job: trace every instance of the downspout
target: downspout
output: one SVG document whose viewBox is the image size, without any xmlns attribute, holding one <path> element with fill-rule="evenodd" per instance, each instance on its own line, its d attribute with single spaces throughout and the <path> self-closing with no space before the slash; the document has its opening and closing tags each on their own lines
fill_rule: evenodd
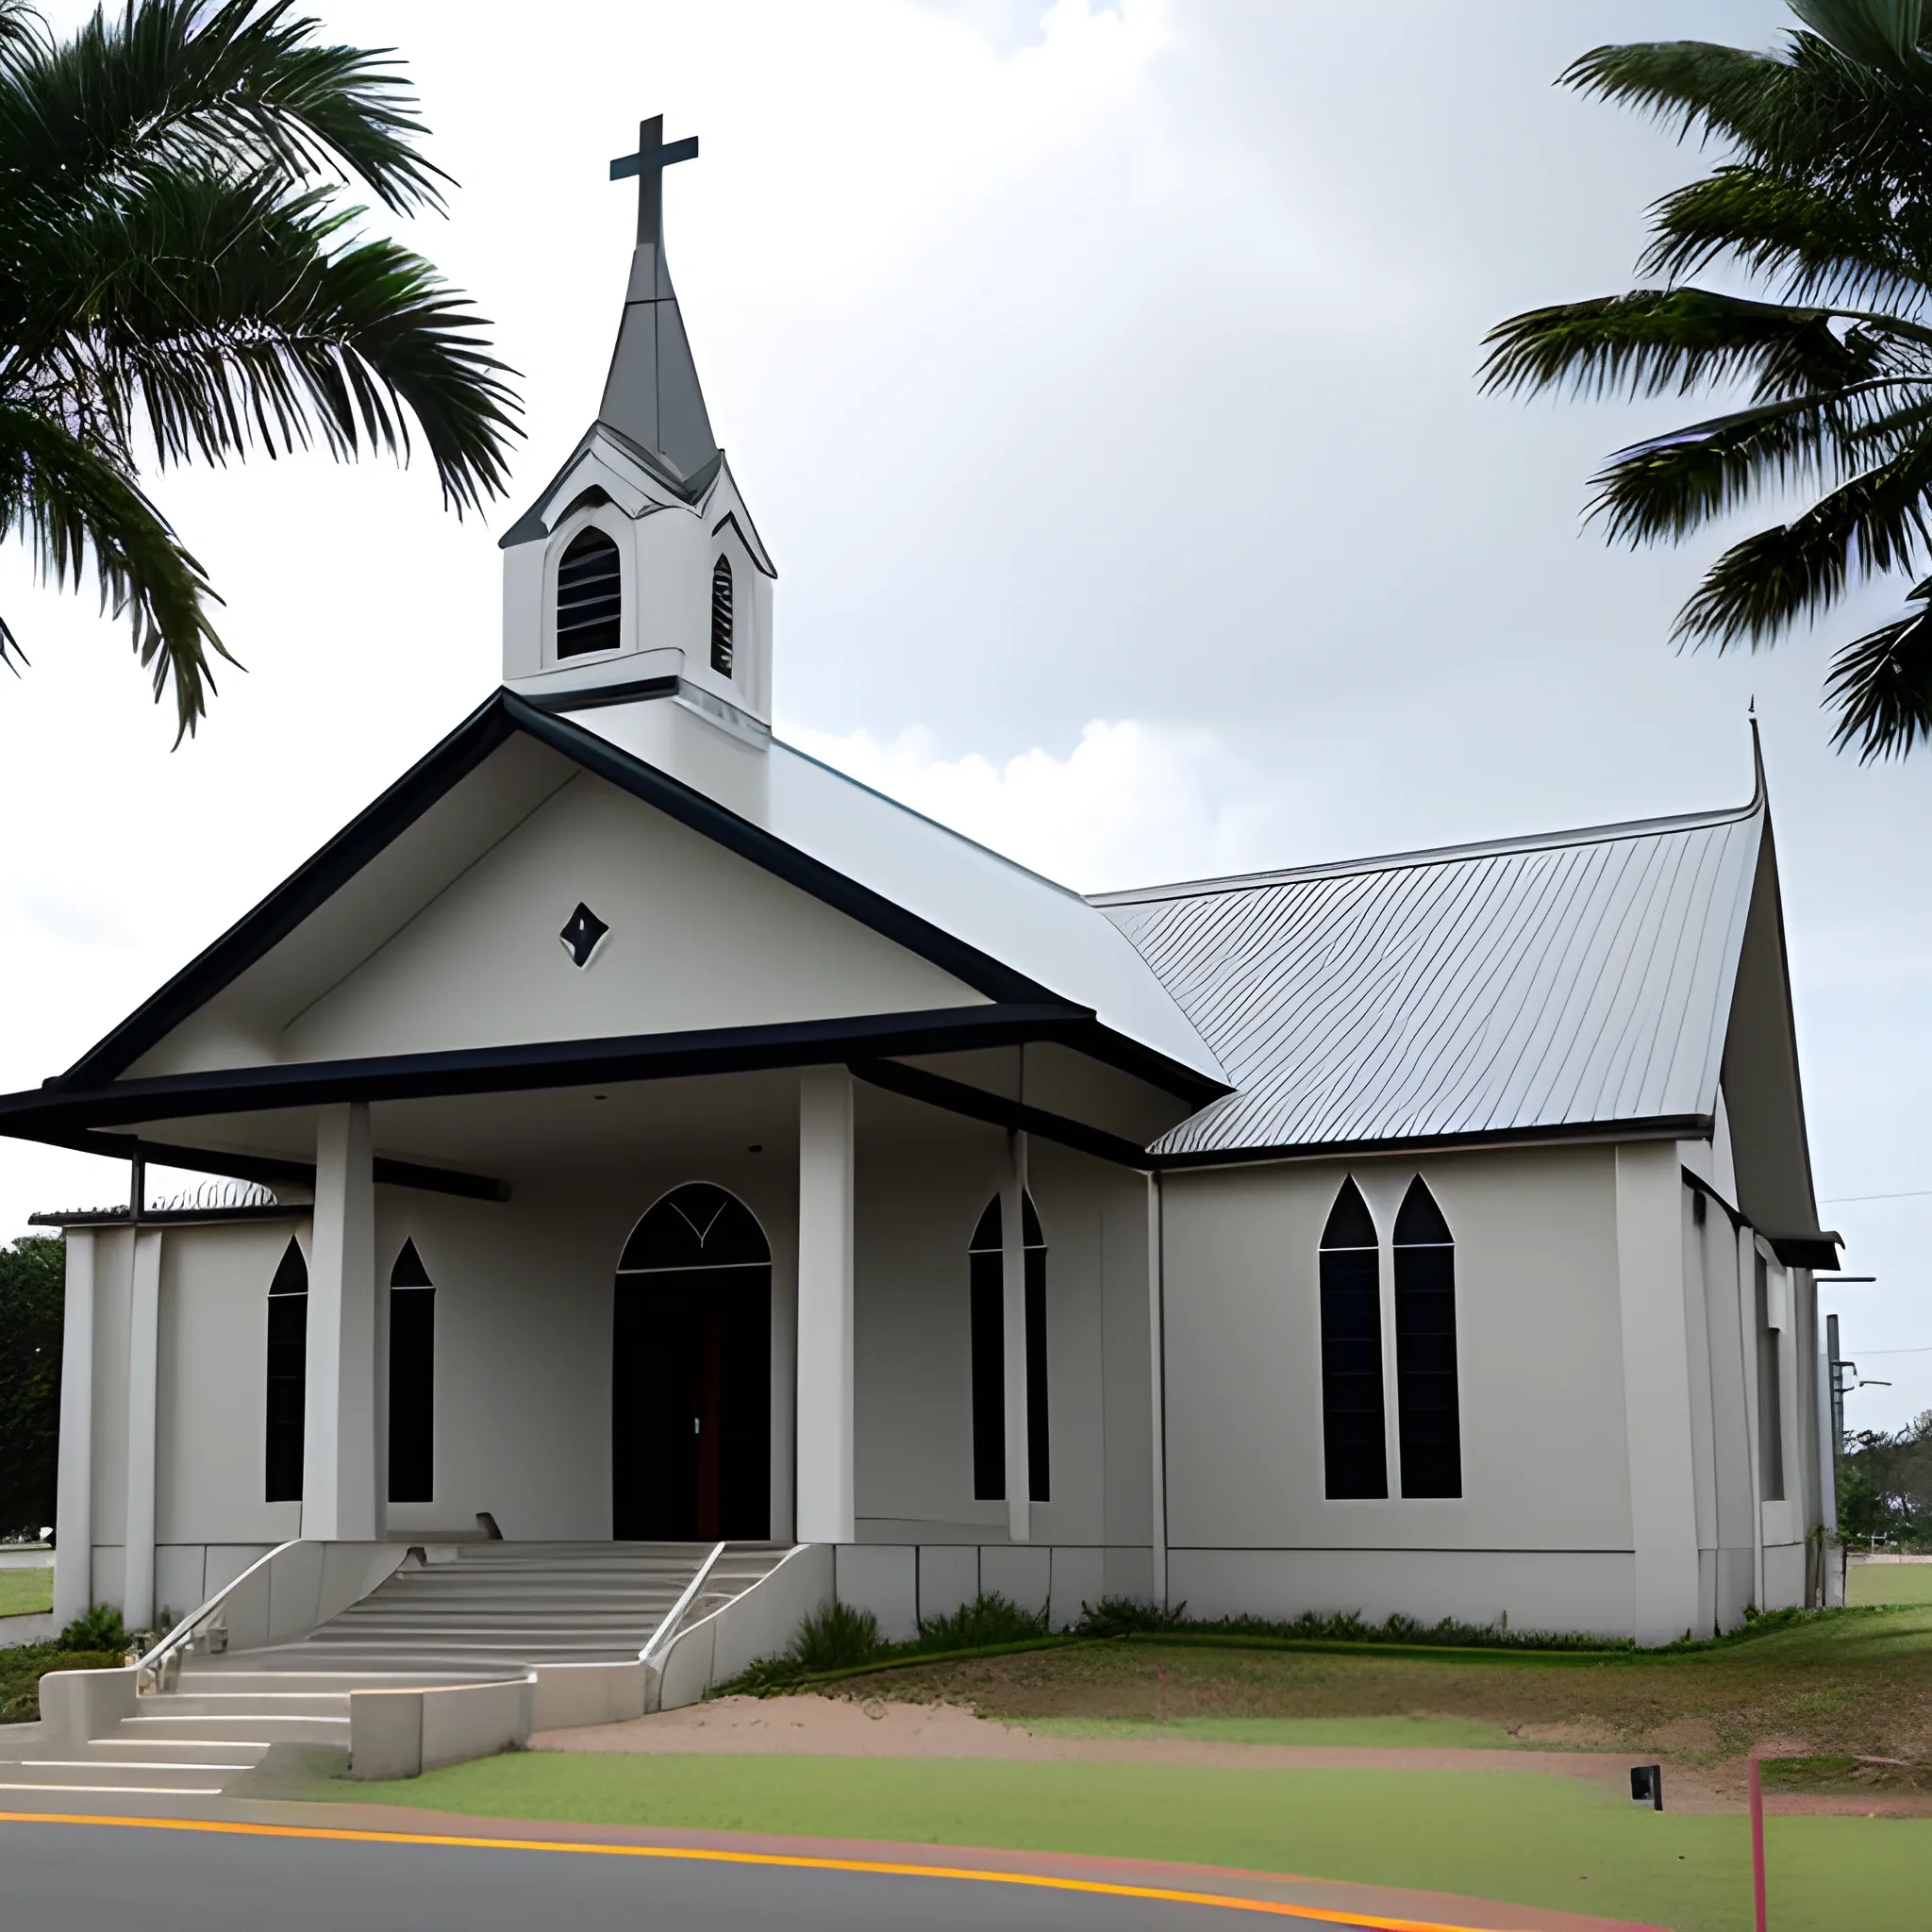
<svg viewBox="0 0 1932 1932">
<path fill-rule="evenodd" d="M 1147 1174 L 1147 1271 L 1149 1300 L 1149 1355 L 1151 1407 L 1151 1491 L 1150 1532 L 1153 1597 L 1162 1609 L 1169 1605 L 1169 1586 L 1164 1377 L 1164 1238 L 1162 1181 L 1158 1170 Z"/>
</svg>

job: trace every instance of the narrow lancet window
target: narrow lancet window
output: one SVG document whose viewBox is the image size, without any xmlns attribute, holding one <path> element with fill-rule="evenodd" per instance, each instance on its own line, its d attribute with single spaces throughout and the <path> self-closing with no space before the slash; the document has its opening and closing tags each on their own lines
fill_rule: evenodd
<svg viewBox="0 0 1932 1932">
<path fill-rule="evenodd" d="M 711 594 L 710 660 L 713 671 L 726 676 L 733 676 L 734 652 L 733 573 L 727 557 L 720 555 L 713 567 Z"/>
<path fill-rule="evenodd" d="M 1384 1498 L 1388 1493 L 1382 1364 L 1379 1253 L 1374 1222 L 1356 1184 L 1350 1178 L 1342 1184 L 1324 1231 L 1319 1257 L 1325 1492 L 1330 1499 Z"/>
<path fill-rule="evenodd" d="M 1755 1291 L 1758 1404 L 1758 1443 L 1760 1462 L 1760 1494 L 1763 1501 L 1784 1501 L 1786 1494 L 1779 1333 L 1772 1324 L 1769 1266 L 1762 1253 L 1755 1255 Z"/>
<path fill-rule="evenodd" d="M 1426 1184 L 1418 1175 L 1408 1189 L 1395 1224 L 1393 1251 L 1401 1489 L 1404 1497 L 1460 1497 L 1461 1486 L 1453 1236 Z"/>
<path fill-rule="evenodd" d="M 392 1504 L 434 1501 L 435 1291 L 412 1239 L 408 1239 L 398 1255 L 390 1276 L 389 1383 L 389 1499 Z"/>
<path fill-rule="evenodd" d="M 974 1499 L 1002 1500 L 1006 1498 L 1004 1267 L 1001 1203 L 996 1195 L 988 1205 L 973 1234 L 969 1256 Z M 1050 1501 L 1050 1459 L 1046 1305 L 1046 1245 L 1031 1195 L 1022 1194 L 1029 1491 L 1032 1502 Z"/>
<path fill-rule="evenodd" d="M 308 1278 L 306 1261 L 296 1240 L 289 1240 L 267 1293 L 265 1501 L 300 1501 L 303 1494 L 307 1319 Z"/>
<path fill-rule="evenodd" d="M 556 602 L 556 654 L 558 659 L 618 649 L 621 641 L 622 575 L 619 548 L 608 533 L 593 525 L 581 529 L 565 549 L 558 569 Z"/>
</svg>

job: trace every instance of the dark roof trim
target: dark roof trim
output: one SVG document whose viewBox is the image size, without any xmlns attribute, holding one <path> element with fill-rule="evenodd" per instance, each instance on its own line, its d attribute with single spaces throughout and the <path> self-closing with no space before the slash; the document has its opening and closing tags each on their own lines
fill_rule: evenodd
<svg viewBox="0 0 1932 1932">
<path fill-rule="evenodd" d="M 776 574 L 754 535 L 748 532 L 734 512 L 729 511 L 712 527 L 711 534 L 713 540 L 727 527 L 734 532 L 749 555 L 755 569 L 775 580 Z"/>
<path fill-rule="evenodd" d="M 1712 1126 L 1708 1116 L 1686 1115 L 1611 1122 L 1565 1124 L 1544 1126 L 1521 1126 L 1477 1132 L 1249 1148 L 1215 1149 L 1193 1153 L 1149 1154 L 1145 1163 L 1166 1173 L 1220 1166 L 1336 1159 L 1362 1156 L 1562 1143 L 1610 1143 L 1640 1140 L 1708 1138 Z"/>
<path fill-rule="evenodd" d="M 1723 1211 L 1730 1222 L 1734 1230 L 1740 1230 L 1749 1224 L 1740 1210 L 1706 1179 L 1685 1166 L 1680 1170 L 1684 1185 L 1714 1204 Z"/>
<path fill-rule="evenodd" d="M 12 1136 L 117 1160 L 142 1159 L 151 1164 L 269 1185 L 282 1184 L 313 1187 L 315 1166 L 291 1158 L 197 1148 L 116 1132 L 48 1130 L 12 1128 Z M 487 1176 L 419 1163 L 375 1156 L 372 1161 L 375 1183 L 491 1202 L 508 1201 L 510 1191 L 508 1183 Z"/>
<path fill-rule="evenodd" d="M 681 682 L 675 674 L 566 691 L 549 691 L 534 694 L 522 694 L 520 701 L 545 714 L 586 710 L 636 701 L 656 699 L 675 695 Z"/>
<path fill-rule="evenodd" d="M 125 1080 L 83 1092 L 48 1089 L 0 1096 L 0 1134 L 30 1139 L 63 1138 L 87 1127 L 357 1101 L 382 1101 L 532 1091 L 605 1082 L 678 1077 L 829 1063 L 877 1055 L 942 1053 L 1060 1036 L 1070 1024 L 1092 1016 L 1083 1008 L 1045 1004 L 984 1006 L 667 1034 L 544 1042 L 289 1065 L 273 1065 Z"/>
<path fill-rule="evenodd" d="M 509 737 L 513 726 L 497 697 L 491 697 L 262 901 L 49 1086 L 63 1089 L 110 1080 L 284 939 Z"/>
<path fill-rule="evenodd" d="M 1036 982 L 736 814 L 702 793 L 565 719 L 549 717 L 506 691 L 497 695 L 509 723 L 606 780 L 919 956 L 993 1000 L 1027 1003 L 1053 1002 L 1056 996 Z"/>
<path fill-rule="evenodd" d="M 1779 1260 L 1790 1268 L 1835 1270 L 1840 1266 L 1839 1242 L 1835 1237 L 1828 1234 L 1816 1238 L 1766 1236 Z"/>
<path fill-rule="evenodd" d="M 180 1209 L 145 1209 L 137 1219 L 125 1208 L 67 1212 L 35 1213 L 28 1217 L 29 1224 L 84 1230 L 118 1227 L 138 1228 L 310 1219 L 312 1208 L 308 1204 L 277 1204 Z"/>
<path fill-rule="evenodd" d="M 1006 1128 L 1022 1130 L 1103 1160 L 1145 1172 L 1152 1166 L 1149 1155 L 1139 1143 L 1089 1125 L 929 1072 L 880 1059 L 855 1059 L 848 1063 L 854 1076 L 876 1087 L 952 1113 Z"/>
<path fill-rule="evenodd" d="M 57 1091 L 93 1088 L 109 1081 L 278 943 L 514 733 L 522 733 L 933 964 L 994 1001 L 1093 1017 L 1087 1009 L 1068 1007 L 1047 989 L 579 725 L 548 714 L 502 689 L 274 891 L 48 1087 Z M 1146 1051 L 1095 1027 L 1109 1044 L 1098 1057 Z"/>
</svg>

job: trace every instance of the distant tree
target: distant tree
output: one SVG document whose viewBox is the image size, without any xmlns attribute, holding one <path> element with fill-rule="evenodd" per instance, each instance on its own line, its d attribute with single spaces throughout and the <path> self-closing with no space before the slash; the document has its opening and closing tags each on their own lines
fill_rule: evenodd
<svg viewBox="0 0 1932 1932">
<path fill-rule="evenodd" d="M 1932 551 L 1932 23 L 1922 0 L 1788 0 L 1802 24 L 1774 53 L 1692 42 L 1601 46 L 1574 61 L 1561 83 L 1640 109 L 1728 151 L 1721 166 L 1653 205 L 1651 243 L 1637 270 L 1657 285 L 1516 315 L 1490 331 L 1482 381 L 1492 390 L 1647 396 L 1743 388 L 1742 405 L 1616 452 L 1596 477 L 1591 512 L 1613 542 L 1679 541 L 1769 492 L 1793 489 L 1814 498 L 1801 514 L 1738 541 L 1716 560 L 1676 619 L 1675 637 L 1692 644 L 1768 646 L 1872 575 L 1921 572 Z M 1840 749 L 1856 746 L 1862 759 L 1907 753 L 1932 731 L 1932 575 L 1912 585 L 1905 615 L 1840 646 L 1826 682 Z M 1761 285 L 1773 299 L 1754 299 L 1692 284 L 1714 268 Z"/>
<path fill-rule="evenodd" d="M 28 1236 L 0 1249 L 0 1536 L 54 1524 L 64 1291 L 64 1241 L 57 1237 Z"/>
<path fill-rule="evenodd" d="M 1925 1411 L 1908 1428 L 1894 1435 L 1863 1431 L 1852 1436 L 1849 1451 L 1840 1458 L 1838 1489 L 1840 1535 L 1851 1546 L 1882 1540 L 1910 1550 L 1932 1550 L 1932 1411 Z"/>
<path fill-rule="evenodd" d="M 179 739 L 205 714 L 211 652 L 227 658 L 209 615 L 217 598 L 203 570 L 142 487 L 140 466 L 291 451 L 316 441 L 341 459 L 375 447 L 407 458 L 412 423 L 435 463 L 445 503 L 459 510 L 501 491 L 516 405 L 475 314 L 421 256 L 358 231 L 363 208 L 340 203 L 342 189 L 358 181 L 392 213 L 440 207 L 446 176 L 417 153 L 413 99 L 388 54 L 330 45 L 283 0 L 129 0 L 111 16 L 104 8 L 62 42 L 25 0 L 0 0 L 0 534 L 25 541 L 49 581 L 76 584 L 91 566 L 106 606 L 127 617 L 158 701 L 172 686 Z M 21 655 L 17 639 L 0 617 L 0 662 Z"/>
</svg>

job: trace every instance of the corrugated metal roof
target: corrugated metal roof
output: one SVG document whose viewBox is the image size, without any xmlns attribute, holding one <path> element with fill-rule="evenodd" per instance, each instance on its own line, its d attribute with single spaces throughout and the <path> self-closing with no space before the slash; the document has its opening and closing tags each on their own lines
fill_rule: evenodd
<svg viewBox="0 0 1932 1932">
<path fill-rule="evenodd" d="M 1237 1088 L 1155 1142 L 1157 1151 L 1183 1156 L 1578 1126 L 1711 1113 L 1763 822 L 1763 788 L 1742 810 L 1652 821 L 1274 874 L 1097 896 L 1213 1049 Z"/>
</svg>

